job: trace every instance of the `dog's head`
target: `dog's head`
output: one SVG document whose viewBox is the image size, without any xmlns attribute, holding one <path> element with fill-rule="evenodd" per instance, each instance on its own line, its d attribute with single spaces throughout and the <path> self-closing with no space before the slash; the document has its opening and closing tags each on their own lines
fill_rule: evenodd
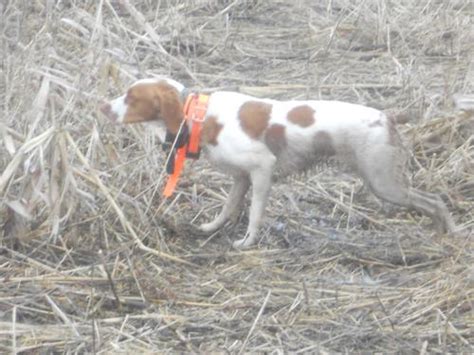
<svg viewBox="0 0 474 355">
<path fill-rule="evenodd" d="M 169 79 L 152 78 L 154 79 L 143 79 L 136 82 L 129 88 L 125 94 L 101 105 L 100 109 L 103 114 L 114 122 L 119 123 L 138 123 L 156 121 L 163 121 L 167 129 L 172 133 L 176 133 L 183 119 L 183 105 L 180 92 L 185 88 L 181 84 Z"/>
</svg>

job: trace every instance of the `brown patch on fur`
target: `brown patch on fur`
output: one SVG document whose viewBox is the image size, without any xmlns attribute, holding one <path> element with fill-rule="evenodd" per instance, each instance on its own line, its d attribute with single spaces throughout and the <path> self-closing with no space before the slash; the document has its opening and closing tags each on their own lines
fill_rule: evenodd
<svg viewBox="0 0 474 355">
<path fill-rule="evenodd" d="M 254 139 L 260 137 L 267 127 L 272 107 L 271 105 L 263 102 L 255 101 L 248 101 L 242 105 L 239 111 L 238 115 L 243 131 L 249 136 Z"/>
<path fill-rule="evenodd" d="M 315 134 L 314 138 L 314 142 L 315 152 L 319 155 L 328 157 L 336 154 L 336 150 L 335 148 L 331 137 L 330 134 L 324 131 L 320 131 Z"/>
<path fill-rule="evenodd" d="M 217 145 L 217 138 L 219 134 L 223 127 L 223 125 L 217 122 L 217 117 L 213 116 L 208 116 L 204 122 L 203 125 L 201 135 L 201 145 L 209 144 L 213 145 Z"/>
<path fill-rule="evenodd" d="M 272 153 L 277 157 L 283 149 L 287 147 L 287 142 L 285 134 L 285 126 L 278 124 L 273 124 L 265 131 L 265 143 Z"/>
<path fill-rule="evenodd" d="M 315 113 L 314 109 L 307 105 L 304 105 L 295 107 L 289 111 L 287 115 L 287 119 L 291 122 L 304 128 L 310 126 L 315 123 L 314 113 Z"/>
<path fill-rule="evenodd" d="M 164 121 L 167 128 L 171 133 L 176 134 L 183 119 L 183 109 L 179 94 L 175 88 L 164 81 L 154 83 L 146 83 L 134 85 L 129 89 L 125 98 L 125 102 L 128 106 L 127 111 L 124 118 L 123 123 L 135 123 L 161 119 Z"/>
</svg>

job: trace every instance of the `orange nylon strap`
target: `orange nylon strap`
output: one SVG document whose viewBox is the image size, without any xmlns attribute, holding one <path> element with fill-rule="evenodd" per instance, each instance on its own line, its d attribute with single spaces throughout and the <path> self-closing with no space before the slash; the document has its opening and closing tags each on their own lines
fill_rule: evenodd
<svg viewBox="0 0 474 355">
<path fill-rule="evenodd" d="M 176 154 L 173 174 L 170 175 L 163 191 L 163 196 L 167 198 L 171 196 L 174 191 L 178 181 L 180 175 L 183 168 L 186 154 L 186 145 L 177 150 Z"/>
<path fill-rule="evenodd" d="M 170 175 L 163 192 L 163 196 L 167 198 L 171 196 L 174 191 L 182 171 L 184 167 L 184 163 L 187 153 L 192 157 L 198 158 L 199 150 L 200 137 L 209 99 L 209 95 L 193 94 L 188 96 L 183 109 L 184 113 L 184 117 L 188 124 L 191 120 L 191 131 L 188 143 L 177 150 L 175 158 L 173 174 Z"/>
</svg>

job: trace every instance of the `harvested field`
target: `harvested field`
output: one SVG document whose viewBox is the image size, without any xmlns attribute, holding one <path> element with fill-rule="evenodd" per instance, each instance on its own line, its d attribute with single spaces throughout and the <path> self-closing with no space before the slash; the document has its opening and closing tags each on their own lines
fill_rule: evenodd
<svg viewBox="0 0 474 355">
<path fill-rule="evenodd" d="M 303 353 L 365 352 L 436 353 L 472 353 L 474 340 L 474 25 L 474 3 L 470 0 L 317 0 L 155 1 L 147 0 L 2 0 L 0 7 L 0 353 L 8 353 Z M 347 100 L 402 114 L 407 119 L 398 126 L 411 152 L 410 177 L 413 185 L 442 195 L 460 229 L 456 236 L 437 235 L 428 219 L 414 212 L 383 205 L 362 187 L 361 181 L 349 172 L 323 166 L 303 176 L 296 176 L 274 184 L 259 245 L 247 251 L 232 250 L 231 243 L 246 231 L 247 211 L 243 212 L 239 222 L 207 237 L 196 232 L 195 226 L 216 216 L 229 188 L 229 179 L 209 166 L 204 159 L 188 166 L 174 199 L 162 200 L 165 156 L 156 137 L 139 126 L 113 126 L 98 113 L 98 100 L 120 94 L 132 80 L 155 75 L 168 75 L 194 89 L 210 91 L 221 88 L 272 98 Z"/>
</svg>

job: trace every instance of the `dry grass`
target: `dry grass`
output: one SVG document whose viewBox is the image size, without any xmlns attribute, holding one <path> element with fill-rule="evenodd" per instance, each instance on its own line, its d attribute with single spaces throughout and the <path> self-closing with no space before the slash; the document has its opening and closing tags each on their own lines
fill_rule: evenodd
<svg viewBox="0 0 474 355">
<path fill-rule="evenodd" d="M 0 352 L 95 352 L 99 353 L 132 352 L 318 352 L 322 353 L 364 351 L 422 353 L 471 352 L 474 338 L 473 232 L 474 220 L 474 129 L 472 111 L 460 112 L 452 105 L 453 94 L 473 94 L 473 3 L 469 0 L 384 1 L 380 0 L 262 1 L 160 1 L 92 0 L 36 1 L 4 0 L 0 5 L 1 74 L 0 91 L 0 224 L 4 236 L 0 240 Z M 314 171 L 304 179 L 294 178 L 275 185 L 259 247 L 245 252 L 230 249 L 230 240 L 245 231 L 245 219 L 212 236 L 199 236 L 191 226 L 213 217 L 226 195 L 229 180 L 200 161 L 188 170 L 174 201 L 160 200 L 164 156 L 155 138 L 138 127 L 111 127 L 97 112 L 97 99 L 119 93 L 131 80 L 155 74 L 166 74 L 192 87 L 209 90 L 221 87 L 273 98 L 336 98 L 407 113 L 411 120 L 400 129 L 413 148 L 411 169 L 414 184 L 442 194 L 462 231 L 457 237 L 435 236 L 426 219 L 403 210 L 383 211 L 377 200 L 359 189 L 360 181 L 348 174 L 326 169 Z M 460 107 L 467 108 L 472 97 L 462 95 Z"/>
</svg>

